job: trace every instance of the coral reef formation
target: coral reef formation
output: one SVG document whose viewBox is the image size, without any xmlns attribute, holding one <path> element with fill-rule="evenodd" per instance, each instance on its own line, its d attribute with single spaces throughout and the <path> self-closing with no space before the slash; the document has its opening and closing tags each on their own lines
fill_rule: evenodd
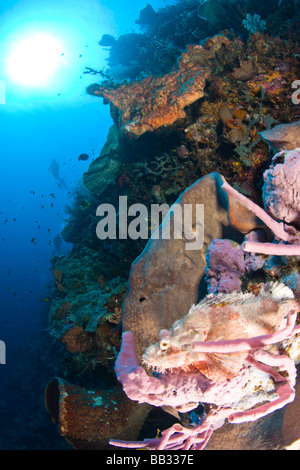
<svg viewBox="0 0 300 470">
<path fill-rule="evenodd" d="M 198 66 L 190 60 L 190 56 L 197 55 L 206 51 L 209 58 L 210 53 L 201 46 L 193 46 L 193 51 L 182 55 L 178 68 L 171 73 L 160 77 L 154 77 L 150 76 L 140 81 L 131 82 L 130 84 L 106 87 L 104 86 L 92 85 L 88 87 L 88 93 L 108 99 L 116 107 L 121 111 L 120 122 L 122 132 L 130 136 L 139 136 L 148 131 L 152 131 L 172 124 L 177 120 L 186 117 L 184 108 L 190 105 L 203 96 L 203 91 L 208 74 L 208 70 L 204 67 Z"/>
<path fill-rule="evenodd" d="M 141 164 L 150 169 L 155 160 L 165 155 L 178 161 L 177 170 L 175 165 L 171 174 L 174 181 L 174 189 L 167 186 L 163 180 L 164 191 L 172 191 L 178 195 L 198 178 L 217 169 L 239 190 L 250 197 L 255 190 L 256 184 L 267 164 L 268 153 L 263 141 L 274 128 L 274 124 L 290 122 L 290 129 L 297 120 L 297 108 L 287 96 L 291 91 L 291 85 L 297 78 L 297 62 L 293 57 L 297 44 L 259 33 L 251 34 L 246 42 L 228 33 L 209 38 L 203 45 L 195 45 L 188 47 L 171 71 L 163 76 L 149 75 L 143 79 L 119 84 L 107 80 L 89 87 L 89 92 L 105 96 L 105 102 L 110 102 L 112 118 L 124 137 L 130 136 L 136 139 L 140 136 L 136 145 L 124 140 L 118 154 L 114 153 L 112 161 L 100 158 L 102 174 L 114 164 L 114 176 L 117 171 L 117 160 L 120 165 L 120 174 L 125 166 L 129 183 L 140 188 L 146 180 L 138 178 L 137 169 Z M 89 172 L 93 181 L 102 180 L 93 163 L 84 178 L 89 189 Z M 188 161 L 180 160 L 176 149 L 183 144 L 188 150 Z M 194 85 L 196 78 L 204 81 L 195 95 L 190 94 L 189 87 Z M 160 184 L 159 175 L 152 174 L 152 184 Z M 187 93 L 192 100 L 183 101 Z M 93 186 L 99 191 L 100 184 Z M 169 83 L 169 92 L 164 88 Z M 201 71 L 205 68 L 205 79 Z M 290 133 L 290 142 L 294 138 Z M 108 187 L 104 181 L 103 188 Z M 108 182 L 114 178 L 109 176 Z"/>
<path fill-rule="evenodd" d="M 91 449 L 123 447 L 158 449 L 236 449 L 293 448 L 299 446 L 300 435 L 293 406 L 298 402 L 299 383 L 296 379 L 296 367 L 300 360 L 299 301 L 300 297 L 299 236 L 299 109 L 291 99 L 291 84 L 299 78 L 299 15 L 293 1 L 286 5 L 273 2 L 207 0 L 180 1 L 156 12 L 149 6 L 142 10 L 138 23 L 144 27 L 145 33 L 102 38 L 101 43 L 111 48 L 108 71 L 86 71 L 101 75 L 102 82 L 91 85 L 87 91 L 109 103 L 113 125 L 99 157 L 92 161 L 83 179 L 86 190 L 78 189 L 63 235 L 74 246 L 71 254 L 53 258 L 54 283 L 49 323 L 51 335 L 63 349 L 64 378 L 51 381 L 47 390 L 47 407 L 60 432 L 73 447 Z M 148 237 L 140 235 L 139 239 L 96 239 L 97 205 L 110 203 L 118 214 L 119 196 L 127 196 L 129 206 L 137 203 L 148 209 Z M 158 222 L 150 210 L 156 203 L 168 208 L 166 218 Z M 183 213 L 186 206 L 194 208 L 181 226 L 176 223 L 176 206 Z M 101 427 L 101 420 L 108 420 L 111 425 Z"/>
<path fill-rule="evenodd" d="M 282 344 L 300 333 L 300 325 L 296 324 L 300 306 L 294 298 L 293 290 L 283 284 L 267 284 L 255 294 L 251 293 L 241 294 L 236 292 L 236 283 L 232 282 L 232 293 L 214 295 L 210 294 L 198 305 L 192 307 L 188 314 L 175 322 L 170 330 L 162 329 L 159 334 L 159 343 L 147 347 L 142 357 L 143 362 L 155 372 L 156 376 L 149 377 L 140 365 L 134 341 L 134 333 L 128 330 L 123 333 L 121 350 L 115 365 L 116 374 L 128 397 L 136 401 L 149 403 L 156 406 L 167 405 L 184 412 L 194 410 L 201 404 L 207 403 L 219 406 L 211 409 L 197 427 L 187 428 L 177 424 L 162 433 L 162 437 L 134 443 L 111 440 L 112 444 L 127 447 L 143 447 L 158 449 L 201 449 L 205 447 L 213 431 L 223 425 L 226 417 L 232 423 L 256 420 L 294 401 L 297 370 L 293 362 L 300 362 L 299 335 L 290 345 Z M 235 198 L 259 216 L 274 233 L 285 240 L 300 243 L 295 227 L 291 235 L 258 206 L 248 200 L 241 194 Z M 265 243 L 246 241 L 242 246 L 245 251 L 258 251 L 281 255 L 300 255 L 299 245 L 290 245 L 266 244 L 272 246 L 271 251 L 265 249 Z M 269 383 L 261 383 L 262 378 L 253 374 L 252 367 L 269 375 L 278 383 L 272 395 Z M 225 182 L 221 187 L 234 198 L 237 193 Z M 274 366 L 281 371 L 287 370 L 288 375 L 284 376 L 277 372 Z M 256 393 L 258 389 L 267 392 L 267 397 Z M 267 349 L 268 345 L 275 347 L 275 354 Z M 266 402 L 266 404 L 253 408 L 256 404 Z M 290 187 L 291 181 L 287 180 L 285 185 Z M 297 284 L 297 296 L 300 290 Z M 241 390 L 241 398 L 237 395 Z M 228 328 L 224 329 L 224 322 Z"/>
</svg>

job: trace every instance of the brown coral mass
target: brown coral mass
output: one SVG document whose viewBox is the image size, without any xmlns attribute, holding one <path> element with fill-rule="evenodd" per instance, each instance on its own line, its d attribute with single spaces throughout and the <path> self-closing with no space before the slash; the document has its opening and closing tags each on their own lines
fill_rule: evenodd
<svg viewBox="0 0 300 470">
<path fill-rule="evenodd" d="M 80 450 L 110 450 L 111 448 L 108 443 L 110 437 L 121 439 L 128 439 L 136 440 L 140 429 L 151 407 L 147 404 L 139 404 L 128 399 L 121 389 L 113 387 L 109 390 L 89 390 L 81 386 L 75 385 L 59 378 L 54 378 L 47 386 L 45 393 L 45 404 L 52 420 L 58 426 L 58 430 L 61 434 L 73 448 Z"/>
<path fill-rule="evenodd" d="M 130 137 L 137 137 L 148 131 L 152 131 L 161 127 L 171 125 L 177 120 L 186 117 L 184 108 L 199 99 L 202 98 L 206 80 L 209 74 L 209 68 L 195 63 L 191 58 L 192 53 L 199 49 L 198 55 L 202 52 L 208 52 L 201 46 L 196 45 L 189 48 L 188 52 L 184 53 L 181 57 L 178 67 L 169 74 L 157 77 L 149 76 L 142 80 L 116 86 L 103 86 L 96 84 L 89 86 L 87 90 L 89 94 L 104 97 L 121 111 L 120 124 L 122 132 L 126 134 Z"/>
</svg>

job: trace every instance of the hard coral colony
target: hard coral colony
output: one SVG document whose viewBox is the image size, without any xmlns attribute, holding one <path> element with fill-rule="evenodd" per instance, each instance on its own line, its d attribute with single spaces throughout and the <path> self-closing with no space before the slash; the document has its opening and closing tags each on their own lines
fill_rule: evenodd
<svg viewBox="0 0 300 470">
<path fill-rule="evenodd" d="M 103 252 L 89 239 L 76 266 L 76 283 L 65 275 L 64 267 L 74 264 L 75 255 L 58 260 L 54 272 L 59 302 L 53 307 L 52 326 L 54 334 L 76 355 L 81 367 L 80 385 L 85 373 L 105 362 L 106 371 L 114 368 L 119 388 L 113 383 L 111 396 L 105 391 L 105 411 L 101 403 L 101 390 L 91 391 L 75 385 L 78 402 L 92 402 L 86 414 L 80 413 L 80 431 L 75 431 L 76 411 L 68 407 L 70 384 L 60 381 L 51 384 L 48 391 L 60 396 L 57 420 L 61 432 L 78 449 L 87 441 L 86 448 L 122 448 L 170 450 L 200 450 L 210 446 L 218 430 L 229 423 L 249 423 L 266 417 L 294 402 L 297 383 L 297 366 L 300 362 L 300 281 L 299 266 L 300 246 L 300 154 L 299 123 L 296 110 L 286 103 L 287 81 L 296 78 L 295 44 L 263 33 L 268 24 L 256 16 L 244 15 L 244 28 L 251 33 L 246 41 L 227 32 L 213 35 L 201 45 L 189 43 L 171 70 L 164 74 L 148 74 L 142 78 L 119 84 L 105 82 L 88 86 L 88 93 L 108 100 L 114 122 L 100 157 L 93 162 L 84 177 L 85 186 L 99 198 L 127 194 L 133 200 L 184 205 L 204 204 L 203 248 L 195 252 L 184 249 L 186 240 L 171 229 L 169 240 L 151 237 L 138 253 L 133 252 L 128 284 L 116 276 L 107 258 L 107 250 L 121 260 L 116 269 L 118 277 L 129 255 L 118 246 L 107 243 Z M 152 407 L 167 410 L 178 421 L 158 436 L 144 439 L 138 433 Z M 300 444 L 299 426 L 288 444 Z M 101 423 L 111 418 L 111 429 L 101 430 Z M 126 434 L 129 421 L 136 424 L 134 432 Z M 208 15 L 210 2 L 199 2 L 205 6 Z M 193 227 L 198 228 L 193 214 Z M 280 447 L 286 448 L 283 437 Z M 94 444 L 97 433 L 102 434 Z"/>
</svg>

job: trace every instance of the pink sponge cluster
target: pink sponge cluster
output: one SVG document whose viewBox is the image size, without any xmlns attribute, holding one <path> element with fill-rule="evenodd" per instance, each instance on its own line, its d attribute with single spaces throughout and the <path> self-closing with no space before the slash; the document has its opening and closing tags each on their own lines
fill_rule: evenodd
<svg viewBox="0 0 300 470">
<path fill-rule="evenodd" d="M 263 197 L 264 207 L 273 217 L 286 223 L 300 225 L 300 147 L 290 151 L 282 151 L 278 153 L 273 157 L 273 161 L 271 166 L 264 174 Z M 284 158 L 284 163 L 278 163 L 279 158 Z"/>
<path fill-rule="evenodd" d="M 226 239 L 214 239 L 207 248 L 206 257 L 205 281 L 206 279 L 208 293 L 213 294 L 231 292 L 235 291 L 240 293 L 241 289 L 241 277 L 248 271 L 255 271 L 263 267 L 265 261 L 261 256 L 250 253 L 245 253 L 240 245 L 236 244 Z M 245 236 L 245 241 L 264 241 L 264 234 L 259 231 L 255 232 L 253 231 Z"/>
</svg>

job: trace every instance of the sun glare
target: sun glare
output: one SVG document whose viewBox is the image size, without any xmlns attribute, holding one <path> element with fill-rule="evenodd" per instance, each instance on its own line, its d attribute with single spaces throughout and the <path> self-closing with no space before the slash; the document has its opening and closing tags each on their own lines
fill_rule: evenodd
<svg viewBox="0 0 300 470">
<path fill-rule="evenodd" d="M 8 59 L 7 71 L 12 81 L 27 86 L 47 86 L 50 82 L 51 78 L 55 73 L 59 65 L 63 51 L 61 42 L 56 38 L 46 33 L 33 33 L 25 36 L 14 43 Z"/>
</svg>

